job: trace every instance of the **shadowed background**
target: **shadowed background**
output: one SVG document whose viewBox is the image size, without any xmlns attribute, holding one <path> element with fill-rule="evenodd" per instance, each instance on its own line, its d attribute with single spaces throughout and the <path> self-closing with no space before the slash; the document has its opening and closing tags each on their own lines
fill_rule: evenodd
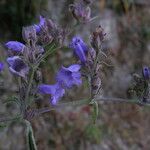
<svg viewBox="0 0 150 150">
<path fill-rule="evenodd" d="M 91 122 L 90 107 L 86 106 L 78 107 L 66 107 L 63 109 L 56 110 L 34 119 L 32 122 L 38 149 L 43 150 L 55 149 L 60 150 L 66 149 L 71 150 L 124 150 L 149 150 L 150 146 L 150 133 L 149 129 L 150 117 L 150 109 L 132 104 L 114 104 L 109 102 L 107 103 L 101 103 L 99 106 L 100 112 L 96 126 L 92 125 Z M 102 76 L 103 91 L 104 95 L 111 97 L 116 97 L 127 98 L 127 89 L 131 86 L 132 78 L 132 74 L 135 72 L 141 74 L 142 66 L 149 65 L 150 61 L 150 2 L 147 0 L 117 0 L 113 1 L 107 0 L 95 0 L 91 7 L 92 9 L 92 16 L 98 16 L 98 18 L 90 23 L 82 25 L 76 28 L 72 35 L 79 34 L 85 41 L 89 42 L 90 34 L 94 31 L 96 26 L 101 25 L 107 34 L 105 42 L 103 46 L 106 51 L 109 51 L 109 62 L 113 67 L 106 67 L 103 69 Z M 23 26 L 32 25 L 38 22 L 39 15 L 50 18 L 59 23 L 61 26 L 70 27 L 76 23 L 68 10 L 68 7 L 74 0 L 66 0 L 62 1 L 58 0 L 14 0 L 0 0 L 0 60 L 4 61 L 6 57 L 6 50 L 3 46 L 4 43 L 10 40 L 15 40 L 22 41 L 22 36 L 21 34 Z M 0 149 L 5 150 L 26 150 L 25 135 L 25 128 L 23 124 L 14 122 L 5 128 L 5 125 L 1 126 L 0 131 Z M 16 81 L 9 72 L 6 67 L 4 71 L 0 75 L 0 117 L 7 115 L 13 115 L 17 113 L 18 109 L 15 104 L 4 103 L 8 98 L 16 94 Z M 65 50 L 61 49 L 47 59 L 47 61 L 42 66 L 43 79 L 45 83 L 54 83 L 54 76 L 58 69 L 63 64 L 69 64 L 73 59 L 73 55 L 71 50 Z M 81 88 L 76 87 L 68 91 L 62 101 L 70 101 L 88 97 L 88 89 L 85 81 Z M 44 99 L 43 101 L 36 101 L 37 106 L 43 107 L 48 105 L 48 99 Z M 66 43 L 67 45 L 70 39 L 67 39 Z"/>
</svg>

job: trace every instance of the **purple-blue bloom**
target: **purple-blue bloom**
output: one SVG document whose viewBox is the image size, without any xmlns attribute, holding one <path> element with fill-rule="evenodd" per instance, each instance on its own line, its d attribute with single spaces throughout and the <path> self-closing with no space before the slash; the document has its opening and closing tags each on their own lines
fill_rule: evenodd
<svg viewBox="0 0 150 150">
<path fill-rule="evenodd" d="M 143 68 L 143 77 L 146 79 L 150 79 L 150 68 L 146 66 L 144 67 Z"/>
<path fill-rule="evenodd" d="M 9 70 L 14 74 L 25 78 L 28 73 L 29 69 L 29 68 L 19 56 L 15 56 L 11 57 L 8 57 L 7 60 L 8 64 L 10 65 Z"/>
<path fill-rule="evenodd" d="M 80 65 L 76 64 L 70 66 L 67 68 L 62 66 L 62 67 L 58 72 L 56 78 L 57 82 L 63 86 L 65 88 L 70 88 L 74 85 L 78 85 L 82 84 L 81 75 L 81 73 L 79 71 L 81 67 Z"/>
<path fill-rule="evenodd" d="M 0 64 L 0 72 L 4 69 L 4 65 L 1 61 Z"/>
<path fill-rule="evenodd" d="M 40 17 L 40 23 L 38 25 L 34 25 L 37 33 L 39 33 L 41 31 L 41 27 L 44 26 L 45 22 L 45 18 L 41 16 Z"/>
<path fill-rule="evenodd" d="M 86 61 L 86 56 L 88 49 L 88 47 L 84 42 L 79 36 L 75 36 L 72 40 L 70 44 L 70 48 L 72 48 L 73 49 L 76 56 L 80 59 L 82 63 L 85 63 Z"/>
<path fill-rule="evenodd" d="M 25 46 L 23 43 L 16 41 L 10 41 L 6 43 L 5 46 L 9 49 L 16 52 L 22 52 Z"/>
<path fill-rule="evenodd" d="M 53 85 L 51 85 L 43 84 L 38 86 L 38 91 L 43 94 L 50 94 L 51 95 L 51 99 L 50 99 L 52 104 L 55 105 L 56 105 L 56 104 L 65 93 L 65 91 L 61 86 L 61 85 L 57 83 Z"/>
</svg>

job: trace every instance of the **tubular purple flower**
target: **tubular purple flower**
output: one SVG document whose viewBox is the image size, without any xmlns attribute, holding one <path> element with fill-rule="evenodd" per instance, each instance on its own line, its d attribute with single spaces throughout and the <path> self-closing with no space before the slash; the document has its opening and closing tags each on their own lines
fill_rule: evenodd
<svg viewBox="0 0 150 150">
<path fill-rule="evenodd" d="M 1 61 L 0 64 L 0 72 L 4 69 L 4 65 Z"/>
<path fill-rule="evenodd" d="M 9 70 L 14 74 L 22 77 L 25 78 L 28 73 L 29 69 L 29 68 L 19 56 L 14 56 L 12 57 L 8 57 L 7 60 L 8 64 L 10 65 Z"/>
<path fill-rule="evenodd" d="M 25 46 L 23 43 L 16 41 L 10 41 L 6 43 L 5 46 L 9 49 L 16 52 L 22 52 Z"/>
<path fill-rule="evenodd" d="M 40 23 L 38 25 L 34 25 L 37 33 L 39 33 L 41 30 L 42 26 L 44 26 L 45 22 L 45 18 L 41 16 L 40 17 Z"/>
<path fill-rule="evenodd" d="M 56 104 L 60 99 L 61 98 L 62 98 L 65 93 L 65 91 L 61 86 L 61 85 L 57 83 L 53 85 L 51 85 L 43 84 L 38 86 L 38 89 L 39 93 L 43 94 L 47 94 L 51 95 L 51 99 L 50 99 L 52 104 L 55 105 L 56 105 Z"/>
<path fill-rule="evenodd" d="M 70 66 L 67 68 L 62 66 L 62 67 L 58 72 L 56 78 L 57 82 L 63 86 L 65 88 L 70 88 L 74 85 L 81 85 L 82 83 L 81 77 L 81 73 L 79 71 L 81 67 L 80 65 L 76 64 Z"/>
<path fill-rule="evenodd" d="M 149 80 L 150 78 L 150 68 L 146 66 L 144 68 L 143 66 L 142 74 L 143 72 L 143 77 L 147 80 Z"/>
<path fill-rule="evenodd" d="M 86 56 L 88 49 L 88 47 L 87 46 L 81 38 L 77 36 L 73 37 L 73 38 L 70 44 L 70 48 L 72 48 L 73 49 L 76 56 L 80 59 L 82 63 L 85 63 L 86 61 Z"/>
</svg>

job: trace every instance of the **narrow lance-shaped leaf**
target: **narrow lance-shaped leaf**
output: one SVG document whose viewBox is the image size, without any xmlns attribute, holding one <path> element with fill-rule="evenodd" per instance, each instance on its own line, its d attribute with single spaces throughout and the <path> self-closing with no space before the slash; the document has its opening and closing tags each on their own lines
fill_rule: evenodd
<svg viewBox="0 0 150 150">
<path fill-rule="evenodd" d="M 29 121 L 26 120 L 27 130 L 27 138 L 28 150 L 37 150 L 37 149 L 34 136 L 33 133 L 32 127 Z"/>
<path fill-rule="evenodd" d="M 89 104 L 91 104 L 93 108 L 92 113 L 92 119 L 94 124 L 95 124 L 98 116 L 99 111 L 98 104 L 96 101 L 93 101 Z"/>
<path fill-rule="evenodd" d="M 0 131 L 1 131 L 8 126 L 7 125 L 6 123 L 5 123 L 0 123 Z"/>
</svg>

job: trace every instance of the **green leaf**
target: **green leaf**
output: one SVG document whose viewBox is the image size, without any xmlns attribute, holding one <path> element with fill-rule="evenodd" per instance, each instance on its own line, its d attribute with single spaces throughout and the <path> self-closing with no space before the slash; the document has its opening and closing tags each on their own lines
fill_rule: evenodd
<svg viewBox="0 0 150 150">
<path fill-rule="evenodd" d="M 53 43 L 49 45 L 46 49 L 46 51 L 42 57 L 40 58 L 39 59 L 33 67 L 35 70 L 37 69 L 41 62 L 45 61 L 46 58 L 50 55 L 54 53 L 58 48 L 55 43 L 53 45 Z"/>
<path fill-rule="evenodd" d="M 98 104 L 96 101 L 93 101 L 89 104 L 91 104 L 93 108 L 92 113 L 92 119 L 94 124 L 95 124 L 98 116 L 99 111 Z"/>
<path fill-rule="evenodd" d="M 26 120 L 27 130 L 27 139 L 28 149 L 31 150 L 37 150 L 37 146 L 36 145 L 34 136 L 33 132 L 32 127 L 29 121 Z"/>
<path fill-rule="evenodd" d="M 0 131 L 1 131 L 8 126 L 7 125 L 6 123 L 5 123 L 0 123 Z"/>
<path fill-rule="evenodd" d="M 2 103 L 6 104 L 11 103 L 17 103 L 15 104 L 20 105 L 20 102 L 17 97 L 13 96 L 12 97 L 8 97 L 8 99 Z"/>
<path fill-rule="evenodd" d="M 89 125 L 85 128 L 85 134 L 87 138 L 91 141 L 98 143 L 100 142 L 102 134 L 101 129 L 96 126 L 97 125 L 91 124 Z"/>
</svg>

